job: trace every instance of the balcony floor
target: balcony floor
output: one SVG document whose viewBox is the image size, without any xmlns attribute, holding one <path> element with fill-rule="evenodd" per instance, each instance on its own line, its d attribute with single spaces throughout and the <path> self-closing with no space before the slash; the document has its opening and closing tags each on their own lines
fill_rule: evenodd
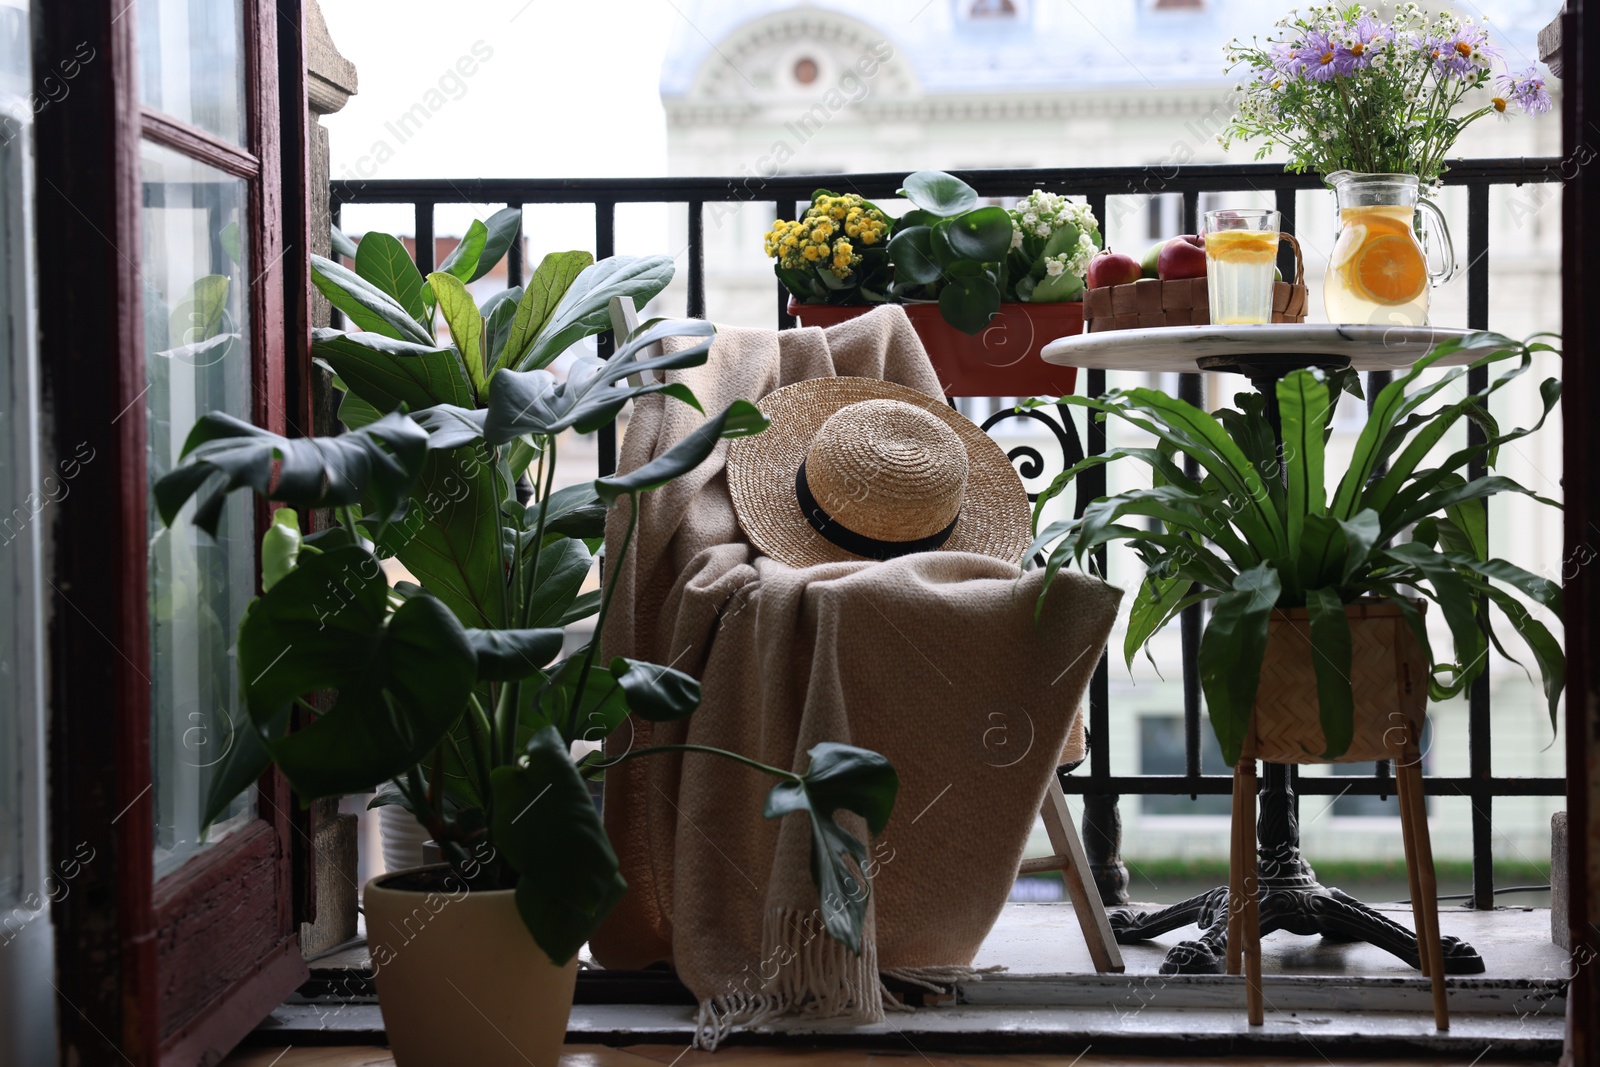
<svg viewBox="0 0 1600 1067">
<path fill-rule="evenodd" d="M 870 1027 L 804 1022 L 736 1035 L 717 1067 L 736 1067 L 752 1054 L 749 1045 L 802 1044 L 840 1050 L 824 1059 L 838 1067 L 865 1061 L 868 1052 L 974 1057 L 1001 1052 L 1027 1067 L 1067 1054 L 1059 1066 L 1088 1049 L 1102 1056 L 1161 1054 L 1163 1064 L 1195 1056 L 1271 1056 L 1327 1062 L 1388 1062 L 1397 1057 L 1443 1057 L 1460 1064 L 1513 1060 L 1552 1062 L 1559 1056 L 1565 1014 L 1566 953 L 1551 943 L 1549 909 L 1506 908 L 1484 913 L 1449 906 L 1441 910 L 1441 931 L 1473 943 L 1487 964 L 1486 974 L 1449 978 L 1452 1029 L 1441 1035 L 1433 1027 L 1427 983 L 1416 972 L 1377 948 L 1277 933 L 1262 939 L 1267 1024 L 1253 1029 L 1245 1021 L 1243 980 L 1227 976 L 1161 976 L 1157 970 L 1168 947 L 1196 934 L 1191 926 L 1145 944 L 1124 946 L 1125 974 L 1095 975 L 1069 903 L 1014 903 L 1007 906 L 976 961 L 979 966 L 1004 965 L 1008 970 L 957 987 L 955 997 Z M 668 1045 L 681 1053 L 689 1042 L 693 1009 L 679 1003 L 579 1003 L 572 1012 L 569 1041 L 616 1047 Z M 282 1005 L 250 1039 L 259 1051 L 309 1045 L 361 1045 L 381 1041 L 381 1020 L 375 1003 L 312 1002 Z M 630 1062 L 587 1050 L 565 1067 L 627 1067 Z M 286 1057 L 278 1067 L 296 1064 L 387 1064 L 389 1060 L 292 1060 Z M 365 966 L 364 948 L 314 966 Z M 1389 905 L 1379 908 L 1409 928 L 1409 907 Z"/>
</svg>

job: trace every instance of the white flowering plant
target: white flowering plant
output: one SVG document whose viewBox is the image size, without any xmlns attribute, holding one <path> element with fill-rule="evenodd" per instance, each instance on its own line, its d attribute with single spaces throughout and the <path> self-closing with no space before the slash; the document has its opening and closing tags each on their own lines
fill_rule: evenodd
<svg viewBox="0 0 1600 1067">
<path fill-rule="evenodd" d="M 1259 160 L 1278 148 L 1289 152 L 1289 171 L 1415 174 L 1424 182 L 1435 181 L 1445 168 L 1445 159 L 1464 127 L 1490 114 L 1508 119 L 1511 109 L 1530 115 L 1548 112 L 1553 104 L 1537 65 L 1511 72 L 1483 26 L 1445 11 L 1430 15 L 1414 3 L 1406 3 L 1387 21 L 1373 9 L 1357 5 L 1312 6 L 1303 17 L 1296 9 L 1277 22 L 1271 35 L 1244 43 L 1236 38 L 1224 47 L 1230 73 L 1243 67 L 1249 78 L 1238 86 L 1239 108 L 1218 139 L 1224 148 L 1236 141 L 1260 140 Z"/>
<path fill-rule="evenodd" d="M 1090 260 L 1101 250 L 1102 238 L 1095 215 L 1087 204 L 1074 203 L 1059 194 L 1036 190 L 1009 212 L 1015 226 L 1007 262 L 1007 295 L 1019 301 L 1041 303 L 1081 300 L 1085 286 L 1085 276 Z"/>
</svg>

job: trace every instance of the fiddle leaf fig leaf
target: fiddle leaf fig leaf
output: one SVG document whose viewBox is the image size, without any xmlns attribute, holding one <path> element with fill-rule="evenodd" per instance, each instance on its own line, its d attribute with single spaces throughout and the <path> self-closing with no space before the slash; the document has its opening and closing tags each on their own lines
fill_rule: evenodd
<svg viewBox="0 0 1600 1067">
<path fill-rule="evenodd" d="M 609 303 L 614 297 L 625 297 L 632 300 L 636 308 L 641 308 L 662 291 L 671 280 L 674 270 L 672 258 L 664 256 L 631 257 L 615 256 L 585 268 L 570 284 L 525 353 L 513 358 L 513 365 L 522 370 L 545 367 L 580 338 L 610 329 Z"/>
<path fill-rule="evenodd" d="M 471 275 L 464 279 L 469 284 L 487 275 L 500 261 L 521 233 L 522 221 L 522 207 L 508 207 L 495 213 L 484 223 L 486 231 L 485 241 Z"/>
<path fill-rule="evenodd" d="M 593 256 L 584 250 L 547 254 L 534 272 L 519 300 L 503 347 L 490 353 L 495 357 L 495 369 L 518 366 L 528 348 L 541 332 L 570 287 L 581 273 L 594 263 Z"/>
<path fill-rule="evenodd" d="M 484 222 L 474 219 L 469 225 L 467 232 L 452 251 L 439 266 L 438 271 L 449 274 L 463 282 L 473 279 L 477 276 L 475 272 L 488 238 L 488 232 Z"/>
<path fill-rule="evenodd" d="M 867 858 L 867 845 L 837 822 L 836 815 L 842 809 L 862 817 L 871 836 L 881 833 L 893 808 L 899 785 L 897 773 L 887 759 L 873 751 L 826 741 L 809 749 L 810 763 L 801 780 L 780 782 L 769 791 L 763 814 L 769 819 L 804 811 L 811 823 L 811 876 L 820 896 L 825 928 L 837 940 L 859 954 L 869 887 L 847 862 L 854 858 L 858 871 Z"/>
<path fill-rule="evenodd" d="M 483 321 L 476 303 L 461 280 L 448 272 L 440 271 L 428 275 L 428 282 L 437 298 L 440 309 L 450 330 L 451 340 L 460 356 L 476 394 L 481 397 L 485 391 L 487 375 L 483 353 Z"/>
<path fill-rule="evenodd" d="M 353 271 L 324 257 L 311 255 L 313 283 L 324 296 L 362 330 L 421 345 L 432 346 L 433 340 L 424 326 L 409 314 L 394 298 Z"/>
<path fill-rule="evenodd" d="M 411 257 L 397 238 L 375 229 L 364 235 L 354 257 L 354 268 L 357 274 L 374 285 L 396 301 L 418 323 L 425 323 L 429 316 L 423 293 L 423 279 Z"/>
</svg>

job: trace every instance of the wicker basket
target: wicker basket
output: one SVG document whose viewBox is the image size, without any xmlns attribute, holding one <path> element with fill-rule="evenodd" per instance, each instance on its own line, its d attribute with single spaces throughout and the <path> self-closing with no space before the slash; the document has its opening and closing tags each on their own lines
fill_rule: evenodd
<svg viewBox="0 0 1600 1067">
<path fill-rule="evenodd" d="M 1419 738 L 1428 697 L 1428 659 L 1397 606 L 1385 600 L 1366 600 L 1345 606 L 1352 639 L 1352 682 L 1354 701 L 1354 730 L 1349 750 L 1335 761 L 1324 761 L 1319 755 L 1327 749 L 1321 727 L 1308 614 L 1303 607 L 1275 613 L 1269 624 L 1268 641 L 1253 713 L 1253 736 L 1245 738 L 1244 755 L 1284 764 L 1373 761 L 1398 757 L 1408 732 L 1403 727 L 1409 723 Z M 1419 612 L 1425 610 L 1425 601 L 1413 601 Z"/>
<path fill-rule="evenodd" d="M 1169 326 L 1209 325 L 1210 321 L 1209 300 L 1206 278 L 1176 280 L 1143 279 L 1129 284 L 1088 289 L 1084 298 L 1085 332 Z M 1293 235 L 1285 233 L 1280 237 L 1290 242 L 1295 254 L 1295 278 L 1294 283 L 1274 282 L 1272 323 L 1299 323 L 1305 320 L 1308 305 L 1302 251 Z"/>
</svg>

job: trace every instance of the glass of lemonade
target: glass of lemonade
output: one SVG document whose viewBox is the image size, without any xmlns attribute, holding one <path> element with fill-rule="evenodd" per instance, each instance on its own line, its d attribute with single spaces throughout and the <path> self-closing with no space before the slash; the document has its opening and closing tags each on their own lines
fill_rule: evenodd
<svg viewBox="0 0 1600 1067">
<path fill-rule="evenodd" d="M 1232 209 L 1205 212 L 1203 234 L 1207 264 L 1207 281 L 1211 323 L 1215 325 L 1264 324 L 1271 322 L 1275 262 L 1280 239 L 1280 213 L 1272 210 Z"/>
</svg>

